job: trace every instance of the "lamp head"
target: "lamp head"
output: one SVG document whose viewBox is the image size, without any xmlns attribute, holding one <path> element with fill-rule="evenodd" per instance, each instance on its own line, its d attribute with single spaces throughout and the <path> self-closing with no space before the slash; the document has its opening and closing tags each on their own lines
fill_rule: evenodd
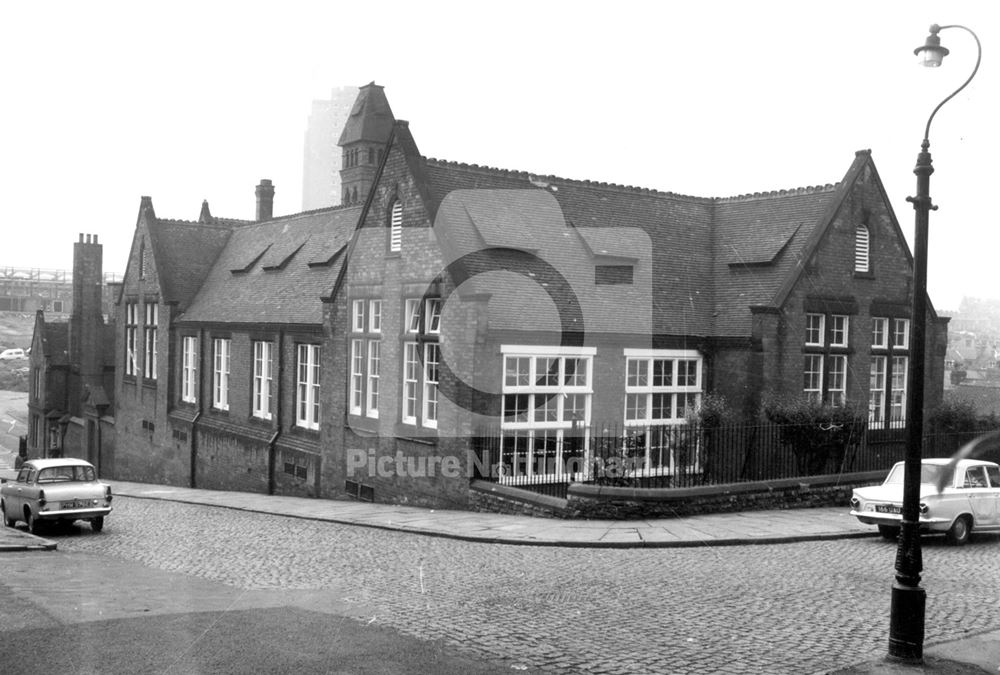
<svg viewBox="0 0 1000 675">
<path fill-rule="evenodd" d="M 930 26 L 930 33 L 926 39 L 925 44 L 913 51 L 918 57 L 918 62 L 925 67 L 936 67 L 940 66 L 944 57 L 949 54 L 949 50 L 940 45 L 940 38 L 938 34 L 940 26 L 936 24 Z"/>
</svg>

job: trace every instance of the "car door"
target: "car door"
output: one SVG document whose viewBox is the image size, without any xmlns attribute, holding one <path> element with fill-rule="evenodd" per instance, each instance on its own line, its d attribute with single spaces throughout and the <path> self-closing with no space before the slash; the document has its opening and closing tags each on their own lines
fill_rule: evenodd
<svg viewBox="0 0 1000 675">
<path fill-rule="evenodd" d="M 972 466 L 967 468 L 963 486 L 969 498 L 970 505 L 976 520 L 976 526 L 991 526 L 995 524 L 996 518 L 996 506 L 994 496 L 987 477 L 985 466 Z"/>
<path fill-rule="evenodd" d="M 991 526 L 1000 526 L 1000 467 L 996 466 L 986 466 L 986 471 L 990 485 L 988 489 L 989 496 L 985 500 L 991 504 L 991 507 L 984 507 L 984 512 L 991 509 L 992 515 Z"/>
<path fill-rule="evenodd" d="M 23 509 L 23 493 L 30 471 L 29 467 L 22 467 L 20 470 L 16 479 L 12 484 L 8 484 L 8 488 L 7 493 L 4 497 L 6 513 L 3 515 L 8 515 L 17 520 Z"/>
</svg>

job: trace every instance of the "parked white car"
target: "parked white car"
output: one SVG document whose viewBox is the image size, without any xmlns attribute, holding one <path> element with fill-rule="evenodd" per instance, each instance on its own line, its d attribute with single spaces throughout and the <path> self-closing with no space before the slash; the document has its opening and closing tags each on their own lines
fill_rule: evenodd
<svg viewBox="0 0 1000 675">
<path fill-rule="evenodd" d="M 949 470 L 950 458 L 923 459 L 921 465 L 919 519 L 921 531 L 944 532 L 950 542 L 957 545 L 965 544 L 973 531 L 989 531 L 1000 532 L 1000 467 L 996 463 L 978 460 L 964 459 L 958 462 L 951 476 L 943 476 Z M 888 539 L 897 539 L 900 530 L 903 487 L 904 463 L 899 461 L 890 471 L 882 485 L 855 489 L 851 500 L 852 514 L 863 523 L 877 525 L 881 535 Z M 939 493 L 937 485 L 944 485 Z"/>
<path fill-rule="evenodd" d="M 12 349 L 7 349 L 0 352 L 0 360 L 14 360 L 27 359 L 28 356 L 24 349 L 18 348 L 14 348 Z"/>
<path fill-rule="evenodd" d="M 111 486 L 98 480 L 94 466 L 83 460 L 71 458 L 29 460 L 22 465 L 15 481 L 4 481 L 0 487 L 0 511 L 6 527 L 14 527 L 17 521 L 24 521 L 31 533 L 36 534 L 41 523 L 45 521 L 71 523 L 77 520 L 88 520 L 94 531 L 100 532 L 104 526 L 104 518 L 112 512 L 112 499 Z"/>
</svg>

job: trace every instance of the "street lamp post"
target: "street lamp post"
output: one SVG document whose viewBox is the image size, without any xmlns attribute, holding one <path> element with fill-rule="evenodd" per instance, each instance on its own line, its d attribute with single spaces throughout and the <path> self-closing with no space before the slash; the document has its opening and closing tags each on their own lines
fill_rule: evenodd
<svg viewBox="0 0 1000 675">
<path fill-rule="evenodd" d="M 915 214 L 914 270 L 910 341 L 911 355 L 909 375 L 910 394 L 907 401 L 907 443 L 905 456 L 901 529 L 895 561 L 895 581 L 892 587 L 889 647 L 889 657 L 910 662 L 922 662 L 926 594 L 921 585 L 922 559 L 919 526 L 919 500 L 923 431 L 923 418 L 926 348 L 927 280 L 927 256 L 929 212 L 938 208 L 932 205 L 929 190 L 930 176 L 934 171 L 929 150 L 929 130 L 935 115 L 942 106 L 968 85 L 978 70 L 981 58 L 981 46 L 978 38 L 972 30 L 960 25 L 939 26 L 931 25 L 925 45 L 914 50 L 924 66 L 938 67 L 949 51 L 940 44 L 939 31 L 951 28 L 959 28 L 968 32 L 975 40 L 978 52 L 975 68 L 963 84 L 934 108 L 928 120 L 914 172 L 917 177 L 917 195 L 906 199 L 914 205 Z"/>
</svg>

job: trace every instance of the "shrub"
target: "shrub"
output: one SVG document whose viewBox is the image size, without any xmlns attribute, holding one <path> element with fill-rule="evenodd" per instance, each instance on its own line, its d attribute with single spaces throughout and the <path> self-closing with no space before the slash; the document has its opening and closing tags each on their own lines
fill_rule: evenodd
<svg viewBox="0 0 1000 675">
<path fill-rule="evenodd" d="M 800 398 L 771 398 L 764 401 L 763 411 L 768 420 L 781 426 L 781 442 L 790 447 L 797 459 L 797 468 L 802 475 L 815 475 L 830 471 L 841 471 L 849 446 L 861 443 L 867 424 L 867 412 L 852 405 L 836 406 L 808 401 Z"/>
</svg>

